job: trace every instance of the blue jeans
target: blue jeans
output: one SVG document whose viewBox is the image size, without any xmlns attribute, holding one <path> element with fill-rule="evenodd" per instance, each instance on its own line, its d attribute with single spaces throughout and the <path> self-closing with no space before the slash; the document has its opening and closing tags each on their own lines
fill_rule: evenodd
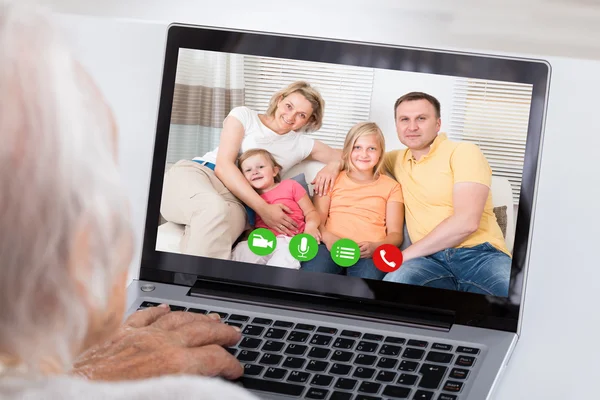
<svg viewBox="0 0 600 400">
<path fill-rule="evenodd" d="M 412 259 L 403 263 L 399 269 L 386 275 L 384 281 L 478 293 L 497 296 L 508 296 L 512 259 L 487 242 L 470 248 L 451 248 L 440 251 L 429 256 Z"/>
<path fill-rule="evenodd" d="M 349 276 L 368 279 L 381 280 L 385 275 L 385 273 L 377 269 L 374 265 L 372 258 L 360 258 L 357 263 L 350 267 L 339 267 L 331 258 L 330 253 L 325 244 L 320 244 L 319 246 L 317 255 L 311 260 L 306 262 L 301 262 L 301 270 L 307 271 L 328 273 L 341 275 L 345 274 Z"/>
</svg>

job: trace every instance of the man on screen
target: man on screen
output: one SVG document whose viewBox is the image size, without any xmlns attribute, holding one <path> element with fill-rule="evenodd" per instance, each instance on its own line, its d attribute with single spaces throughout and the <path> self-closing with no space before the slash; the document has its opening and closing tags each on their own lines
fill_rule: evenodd
<svg viewBox="0 0 600 400">
<path fill-rule="evenodd" d="M 444 133 L 439 133 L 441 125 L 440 102 L 432 96 L 421 92 L 411 92 L 399 98 L 394 105 L 395 126 L 399 139 L 407 148 L 386 153 L 384 163 L 386 170 L 401 184 L 404 195 L 406 224 L 412 244 L 403 251 L 404 261 L 400 268 L 384 277 L 386 281 L 480 293 L 507 297 L 510 277 L 511 257 L 493 211 L 492 199 L 490 189 L 492 171 L 485 157 L 476 144 L 449 141 Z"/>
</svg>

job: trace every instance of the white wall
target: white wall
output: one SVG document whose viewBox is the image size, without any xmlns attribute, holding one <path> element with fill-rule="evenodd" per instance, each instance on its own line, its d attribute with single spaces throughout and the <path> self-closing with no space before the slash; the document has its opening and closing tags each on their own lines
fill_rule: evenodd
<svg viewBox="0 0 600 400">
<path fill-rule="evenodd" d="M 596 212 L 596 199 L 600 198 L 600 188 L 596 158 L 600 142 L 600 133 L 595 118 L 600 90 L 600 62 L 545 56 L 553 66 L 552 81 L 531 248 L 528 281 L 521 338 L 496 395 L 496 399 L 542 398 L 546 399 L 593 398 L 597 395 L 595 384 L 600 378 L 594 353 L 600 322 L 597 311 L 600 271 L 594 250 L 600 235 L 600 214 Z M 69 17 L 61 19 L 79 46 L 82 58 L 115 110 L 121 127 L 121 151 L 122 169 L 134 207 L 136 227 L 140 245 L 145 211 L 161 70 L 165 24 Z M 418 34 L 401 35 L 400 29 L 417 28 L 423 35 L 422 45 L 443 46 L 457 36 L 443 35 L 446 24 L 434 31 L 408 21 L 413 16 L 389 11 L 374 23 L 364 23 L 365 14 L 347 13 L 320 13 L 313 19 L 299 21 L 290 17 L 287 9 L 272 9 L 264 14 L 241 3 L 233 9 L 211 2 L 212 6 L 202 13 L 202 5 L 185 21 L 257 29 L 382 42 L 418 43 Z M 464 43 L 457 39 L 447 46 L 455 48 Z M 131 267 L 139 264 L 139 251 Z M 557 52 L 559 46 L 542 47 Z M 520 42 L 523 46 L 530 42 L 523 37 Z M 140 14 L 149 10 L 139 5 Z M 561 24 L 550 25 L 552 31 Z M 164 7 L 165 13 L 172 11 L 169 7 Z M 554 358 L 560 354 L 560 363 Z"/>
<path fill-rule="evenodd" d="M 449 121 L 452 104 L 452 91 L 455 78 L 448 76 L 408 72 L 402 72 L 380 69 L 375 69 L 374 82 L 372 95 L 370 116 L 372 121 L 377 122 L 383 131 L 386 141 L 386 150 L 400 149 L 405 147 L 399 140 L 397 136 L 394 121 L 393 106 L 396 100 L 404 94 L 413 91 L 420 91 L 428 93 L 437 98 L 441 102 L 442 133 L 446 127 L 445 121 Z"/>
</svg>

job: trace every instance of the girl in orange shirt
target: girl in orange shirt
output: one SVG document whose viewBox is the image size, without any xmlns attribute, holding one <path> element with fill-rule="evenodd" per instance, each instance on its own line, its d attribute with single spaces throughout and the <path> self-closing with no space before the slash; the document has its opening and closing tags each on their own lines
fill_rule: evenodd
<svg viewBox="0 0 600 400">
<path fill-rule="evenodd" d="M 376 248 L 383 244 L 401 245 L 403 238 L 404 207 L 401 187 L 395 180 L 381 173 L 385 148 L 385 139 L 379 127 L 374 122 L 363 122 L 352 127 L 346 137 L 342 154 L 342 169 L 329 193 L 323 196 L 316 195 L 313 200 L 322 222 L 319 228 L 322 240 L 317 256 L 310 261 L 302 263 L 301 269 L 307 271 L 331 273 L 371 279 L 382 279 L 386 273 L 377 269 L 373 263 L 372 256 Z M 360 258 L 354 265 L 344 268 L 337 265 L 329 254 L 334 243 L 342 238 L 347 238 L 356 242 L 360 250 Z"/>
</svg>

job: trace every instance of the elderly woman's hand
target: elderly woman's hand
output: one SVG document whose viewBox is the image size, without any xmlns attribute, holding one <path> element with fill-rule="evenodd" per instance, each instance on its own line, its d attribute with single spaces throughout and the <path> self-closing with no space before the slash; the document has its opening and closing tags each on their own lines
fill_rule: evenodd
<svg viewBox="0 0 600 400">
<path fill-rule="evenodd" d="M 169 374 L 196 374 L 206 376 L 221 376 L 228 379 L 234 379 L 243 375 L 243 367 L 223 346 L 233 346 L 242 338 L 238 329 L 219 322 L 218 315 L 210 316 L 185 312 L 170 312 L 169 307 L 160 306 L 138 311 L 129 317 L 115 335 L 106 342 L 93 347 L 80 356 L 76 362 L 72 373 L 96 380 L 127 380 L 148 378 Z"/>
<path fill-rule="evenodd" d="M 324 195 L 328 194 L 329 190 L 333 188 L 334 183 L 340 171 L 340 161 L 332 161 L 325 165 L 317 174 L 312 182 L 310 183 L 314 185 L 314 195 Z"/>
</svg>

